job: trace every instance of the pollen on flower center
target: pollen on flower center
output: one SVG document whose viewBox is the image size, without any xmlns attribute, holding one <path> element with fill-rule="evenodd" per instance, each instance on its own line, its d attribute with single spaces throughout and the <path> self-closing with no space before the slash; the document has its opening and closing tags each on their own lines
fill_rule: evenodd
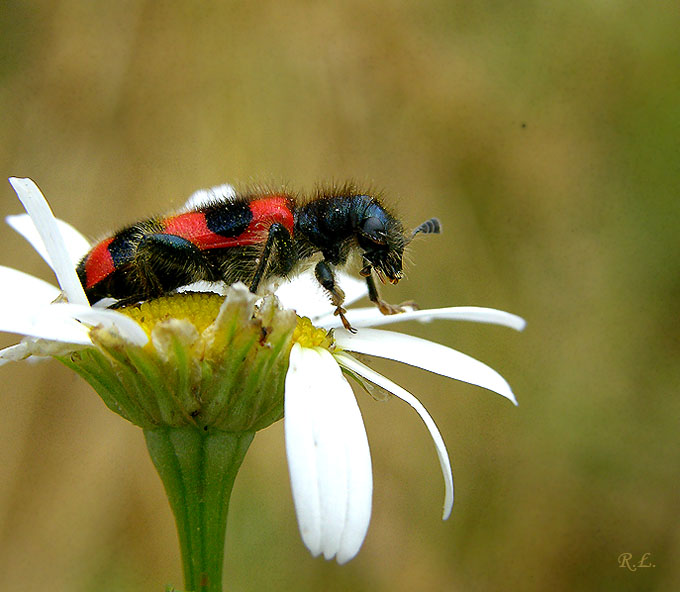
<svg viewBox="0 0 680 592">
<path fill-rule="evenodd" d="M 309 348 L 318 347 L 329 349 L 334 343 L 333 339 L 329 333 L 324 329 L 315 327 L 310 319 L 306 317 L 298 317 L 297 324 L 293 334 L 293 342 L 298 343 L 303 347 Z"/>
<path fill-rule="evenodd" d="M 156 324 L 169 319 L 187 320 L 192 323 L 199 333 L 203 332 L 206 328 L 214 322 L 224 301 L 224 297 L 214 293 L 199 293 L 188 292 L 161 297 L 145 302 L 137 306 L 125 307 L 118 310 L 137 321 L 149 335 Z"/>
<path fill-rule="evenodd" d="M 61 360 L 89 380 L 112 409 L 133 423 L 147 429 L 185 427 L 201 431 L 252 432 L 263 429 L 283 416 L 285 378 L 297 319 L 293 311 L 280 308 L 273 294 L 260 298 L 241 283 L 226 288 L 226 297 L 207 293 L 184 293 L 166 296 L 135 306 L 118 309 L 140 324 L 149 335 L 149 343 L 142 347 L 127 342 L 116 332 L 97 326 L 89 330 L 93 346 L 75 351 Z"/>
</svg>

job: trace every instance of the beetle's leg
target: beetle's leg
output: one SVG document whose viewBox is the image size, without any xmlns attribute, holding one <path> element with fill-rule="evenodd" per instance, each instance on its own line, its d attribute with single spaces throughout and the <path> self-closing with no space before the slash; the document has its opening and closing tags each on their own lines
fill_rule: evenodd
<svg viewBox="0 0 680 592">
<path fill-rule="evenodd" d="M 265 276 L 270 259 L 274 248 L 277 250 L 279 271 L 284 272 L 290 271 L 294 265 L 294 256 L 292 239 L 290 233 L 286 227 L 279 223 L 275 223 L 270 226 L 266 243 L 259 258 L 259 262 L 250 286 L 250 291 L 254 293 L 256 292 L 261 281 Z"/>
<path fill-rule="evenodd" d="M 315 275 L 322 287 L 326 290 L 330 297 L 332 304 L 336 307 L 334 314 L 340 318 L 345 329 L 355 334 L 357 330 L 353 328 L 345 316 L 346 311 L 343 307 L 345 296 L 344 291 L 337 285 L 332 267 L 327 261 L 323 260 L 318 262 L 315 268 Z"/>
<path fill-rule="evenodd" d="M 417 304 L 413 301 L 407 301 L 397 305 L 393 305 L 385 301 L 381 298 L 373 276 L 370 272 L 367 276 L 363 273 L 361 274 L 366 276 L 366 282 L 368 290 L 369 299 L 376 304 L 378 308 L 383 315 L 391 315 L 406 312 L 406 307 L 413 309 L 418 309 Z"/>
<path fill-rule="evenodd" d="M 207 279 L 211 273 L 201 249 L 185 238 L 170 234 L 162 233 L 147 234 L 141 239 L 137 247 L 132 264 L 144 296 L 159 296 L 177 287 L 191 283 L 199 279 Z"/>
</svg>

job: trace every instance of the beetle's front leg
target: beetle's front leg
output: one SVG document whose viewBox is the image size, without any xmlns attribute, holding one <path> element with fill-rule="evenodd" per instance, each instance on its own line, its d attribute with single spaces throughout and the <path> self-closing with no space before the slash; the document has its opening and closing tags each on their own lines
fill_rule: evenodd
<svg viewBox="0 0 680 592">
<path fill-rule="evenodd" d="M 345 316 L 346 311 L 342 306 L 345 299 L 344 291 L 337 285 L 332 267 L 327 261 L 323 260 L 315 266 L 315 275 L 318 281 L 321 285 L 328 293 L 332 304 L 336 307 L 334 314 L 340 318 L 345 329 L 355 334 L 357 330 L 353 328 Z"/>
<path fill-rule="evenodd" d="M 381 298 L 376 284 L 369 267 L 366 274 L 363 269 L 361 274 L 365 276 L 368 290 L 369 299 L 374 302 L 383 315 L 392 315 L 406 312 L 406 307 L 417 310 L 420 307 L 413 301 L 407 301 L 397 305 L 390 304 Z"/>
</svg>

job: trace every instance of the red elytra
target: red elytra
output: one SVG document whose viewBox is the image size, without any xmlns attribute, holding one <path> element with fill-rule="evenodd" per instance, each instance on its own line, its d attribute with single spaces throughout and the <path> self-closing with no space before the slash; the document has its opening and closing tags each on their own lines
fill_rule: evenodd
<svg viewBox="0 0 680 592">
<path fill-rule="evenodd" d="M 277 195 L 254 200 L 248 204 L 252 214 L 252 218 L 247 228 L 237 236 L 231 237 L 223 236 L 210 230 L 207 225 L 205 215 L 201 212 L 189 212 L 168 218 L 163 221 L 164 232 L 175 235 L 190 241 L 202 250 L 207 250 L 260 244 L 266 242 L 268 229 L 273 223 L 278 223 L 284 226 L 292 236 L 294 228 L 294 217 L 290 207 L 290 202 L 286 197 Z"/>
<path fill-rule="evenodd" d="M 115 271 L 115 267 L 112 256 L 108 248 L 115 237 L 110 237 L 97 244 L 90 252 L 88 256 L 85 268 L 86 272 L 86 284 L 85 289 L 90 288 L 106 278 Z"/>
<path fill-rule="evenodd" d="M 284 196 L 273 195 L 262 199 L 255 200 L 249 204 L 253 214 L 253 218 L 248 228 L 242 235 L 248 241 L 250 236 L 261 236 L 262 229 L 267 230 L 274 223 L 279 223 L 285 227 L 292 237 L 294 234 L 294 217 L 289 199 Z M 242 244 L 255 244 L 253 243 L 239 243 Z"/>
<path fill-rule="evenodd" d="M 274 223 L 282 224 L 292 236 L 294 229 L 294 218 L 288 197 L 277 195 L 254 200 L 248 204 L 252 218 L 247 228 L 237 236 L 228 237 L 212 232 L 207 226 L 205 214 L 201 212 L 189 212 L 170 217 L 162 221 L 164 232 L 190 241 L 202 250 L 226 248 L 260 244 L 266 242 L 268 229 Z M 106 239 L 94 246 L 89 254 L 85 265 L 86 279 L 85 289 L 91 288 L 111 275 L 116 269 L 109 247 L 116 237 Z"/>
</svg>

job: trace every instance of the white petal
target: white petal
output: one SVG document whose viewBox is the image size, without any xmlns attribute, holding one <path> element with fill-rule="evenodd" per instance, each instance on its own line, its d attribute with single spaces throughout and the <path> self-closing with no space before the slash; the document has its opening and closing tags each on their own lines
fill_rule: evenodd
<svg viewBox="0 0 680 592">
<path fill-rule="evenodd" d="M 46 306 L 12 310 L 6 309 L 0 310 L 0 331 L 19 334 L 58 342 L 71 344 L 90 345 L 89 329 L 69 316 L 55 312 L 56 305 L 48 305 Z"/>
<path fill-rule="evenodd" d="M 225 282 L 217 282 L 199 281 L 191 284 L 188 284 L 177 289 L 177 292 L 212 292 L 224 296 L 227 292 Z"/>
<path fill-rule="evenodd" d="M 149 340 L 147 335 L 143 328 L 133 319 L 121 313 L 114 310 L 97 308 L 84 305 L 76 305 L 68 303 L 60 303 L 52 306 L 52 309 L 66 315 L 78 320 L 91 327 L 100 325 L 108 329 L 115 329 L 121 337 L 132 344 L 139 346 L 144 346 Z"/>
<path fill-rule="evenodd" d="M 52 262 L 46 249 L 45 245 L 29 215 L 27 214 L 22 214 L 18 215 L 10 215 L 5 218 L 6 223 L 11 227 L 25 239 L 27 240 L 49 266 L 53 268 Z"/>
<path fill-rule="evenodd" d="M 474 358 L 443 345 L 409 335 L 375 329 L 363 328 L 354 335 L 343 329 L 335 329 L 335 340 L 342 348 L 356 352 L 394 360 L 422 368 L 435 373 L 489 389 L 507 398 L 517 405 L 515 397 L 507 381 L 496 371 Z"/>
<path fill-rule="evenodd" d="M 72 262 L 63 237 L 47 202 L 36 184 L 30 179 L 23 179 L 12 177 L 9 181 L 35 225 L 44 243 L 58 281 L 62 289 L 71 303 L 88 304 L 83 288 L 79 280 Z"/>
<path fill-rule="evenodd" d="M 278 286 L 275 293 L 280 303 L 283 308 L 295 310 L 299 316 L 313 317 L 326 312 L 331 308 L 330 302 L 312 273 L 303 273 Z"/>
<path fill-rule="evenodd" d="M 30 216 L 26 214 L 6 216 L 6 222 L 16 231 L 23 236 L 40 255 L 51 268 L 53 268 L 52 262 L 38 231 Z M 75 268 L 82 258 L 89 250 L 91 246 L 89 241 L 77 230 L 73 226 L 62 220 L 54 218 L 64 239 L 72 265 Z"/>
<path fill-rule="evenodd" d="M 443 520 L 449 519 L 452 509 L 454 496 L 452 471 L 447 450 L 442 437 L 434 421 L 422 404 L 410 393 L 385 377 L 346 354 L 341 353 L 334 355 L 339 363 L 344 367 L 392 393 L 409 404 L 419 415 L 428 429 L 433 440 L 445 483 L 445 497 L 443 509 Z"/>
<path fill-rule="evenodd" d="M 452 307 L 436 309 L 416 310 L 408 310 L 403 313 L 392 315 L 384 315 L 375 307 L 347 310 L 346 316 L 352 326 L 356 328 L 385 325 L 413 320 L 421 322 L 429 322 L 435 320 L 445 320 L 468 321 L 500 325 L 520 331 L 525 328 L 526 321 L 519 316 L 496 309 L 479 307 Z M 343 326 L 337 317 L 330 315 L 316 321 L 315 325 L 329 328 Z"/>
<path fill-rule="evenodd" d="M 314 319 L 326 315 L 331 315 L 335 308 L 331 303 L 326 293 L 314 276 L 311 271 L 301 274 L 282 284 L 277 288 L 275 293 L 283 307 L 295 310 L 299 316 L 304 316 Z M 347 306 L 368 294 L 365 282 L 357 279 L 350 275 L 343 272 L 336 272 L 337 283 L 345 293 L 345 305 Z"/>
<path fill-rule="evenodd" d="M 368 295 L 368 288 L 365 280 L 356 278 L 354 276 L 342 271 L 338 271 L 336 274 L 336 279 L 345 294 L 344 306 L 349 307 L 355 302 Z"/>
<path fill-rule="evenodd" d="M 182 210 L 191 210 L 220 201 L 231 201 L 236 195 L 234 188 L 228 184 L 223 184 L 207 189 L 202 189 L 198 190 L 191 195 L 185 203 Z"/>
<path fill-rule="evenodd" d="M 105 309 L 109 308 L 113 306 L 119 302 L 117 299 L 109 297 L 105 297 L 93 304 L 91 308 L 100 309 Z"/>
<path fill-rule="evenodd" d="M 84 345 L 91 345 L 88 328 L 99 325 L 109 328 L 114 328 L 120 336 L 135 345 L 142 346 L 148 342 L 148 337 L 140 325 L 128 316 L 112 310 L 93 308 L 87 305 L 79 305 L 68 303 L 57 303 L 28 306 L 17 306 L 10 308 L 0 307 L 0 331 L 14 333 L 61 343 Z"/>
<path fill-rule="evenodd" d="M 0 293 L 0 307 L 5 310 L 28 309 L 37 306 L 46 306 L 54 300 L 62 293 L 57 287 L 41 279 L 11 268 L 0 266 L 0 286 L 4 286 Z"/>
<path fill-rule="evenodd" d="M 14 362 L 24 360 L 30 355 L 29 350 L 26 344 L 22 342 L 19 343 L 0 350 L 0 366 L 10 362 Z"/>
<path fill-rule="evenodd" d="M 352 391 L 331 354 L 327 350 L 303 348 L 296 343 L 291 350 L 289 370 L 286 377 L 284 426 L 292 489 L 298 522 L 304 543 L 315 556 L 321 553 L 328 559 L 336 556 L 338 562 L 343 563 L 355 556 L 364 540 L 370 519 L 372 491 L 371 465 L 367 439 L 360 412 Z"/>
</svg>

